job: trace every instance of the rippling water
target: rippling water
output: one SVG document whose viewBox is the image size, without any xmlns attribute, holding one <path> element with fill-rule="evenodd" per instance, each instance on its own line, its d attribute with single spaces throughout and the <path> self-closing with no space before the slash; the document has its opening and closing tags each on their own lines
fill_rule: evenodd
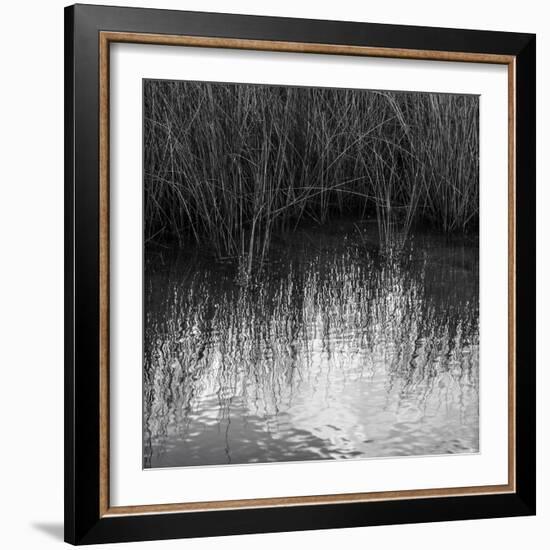
<svg viewBox="0 0 550 550">
<path fill-rule="evenodd" d="M 146 250 L 144 352 L 144 468 L 157 467 L 463 453 L 478 452 L 478 243 L 446 240 L 438 235 L 413 234 L 399 260 L 379 256 L 372 231 L 344 225 L 335 230 L 303 229 L 272 246 L 268 263 L 245 285 L 234 262 L 213 262 L 196 251 Z"/>
</svg>

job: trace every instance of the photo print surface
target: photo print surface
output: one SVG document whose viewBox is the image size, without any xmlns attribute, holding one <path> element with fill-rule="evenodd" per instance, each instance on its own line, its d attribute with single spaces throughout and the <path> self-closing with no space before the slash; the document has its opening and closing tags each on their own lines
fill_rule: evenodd
<svg viewBox="0 0 550 550">
<path fill-rule="evenodd" d="M 158 80 L 143 80 L 144 285 L 143 414 L 143 468 L 152 468 L 475 453 L 479 451 L 479 97 L 474 95 Z"/>
</svg>

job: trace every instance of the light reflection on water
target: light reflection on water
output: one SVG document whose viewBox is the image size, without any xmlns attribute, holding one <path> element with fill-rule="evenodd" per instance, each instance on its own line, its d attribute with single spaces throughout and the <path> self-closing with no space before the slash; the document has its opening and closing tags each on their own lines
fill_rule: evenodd
<svg viewBox="0 0 550 550">
<path fill-rule="evenodd" d="M 339 231 L 304 230 L 274 247 L 268 264 L 248 286 L 239 285 L 236 267 L 207 260 L 195 252 L 148 251 L 145 282 L 144 373 L 144 467 L 156 467 L 418 455 L 474 452 L 478 450 L 478 259 L 476 243 L 449 243 L 440 237 L 416 235 L 399 262 L 381 258 L 351 229 L 344 227 Z"/>
</svg>

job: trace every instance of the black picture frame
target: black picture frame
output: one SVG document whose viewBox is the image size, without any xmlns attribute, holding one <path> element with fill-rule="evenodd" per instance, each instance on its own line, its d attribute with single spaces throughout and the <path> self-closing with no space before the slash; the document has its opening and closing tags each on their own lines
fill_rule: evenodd
<svg viewBox="0 0 550 550">
<path fill-rule="evenodd" d="M 76 5 L 65 8 L 65 541 L 74 544 L 84 544 L 315 529 L 534 515 L 536 507 L 535 472 L 535 241 L 535 81 L 536 37 L 528 34 L 237 15 L 84 5 Z M 322 504 L 144 514 L 105 515 L 100 512 L 100 320 L 100 173 L 100 85 L 100 35 L 101 31 L 211 37 L 248 40 L 341 45 L 393 49 L 503 55 L 513 57 L 515 65 L 515 265 L 515 398 L 515 491 L 507 493 Z"/>
</svg>

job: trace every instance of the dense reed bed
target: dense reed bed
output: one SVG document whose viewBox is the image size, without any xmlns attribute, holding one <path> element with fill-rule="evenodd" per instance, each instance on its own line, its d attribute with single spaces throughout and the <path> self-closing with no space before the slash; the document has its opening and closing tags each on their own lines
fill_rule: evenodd
<svg viewBox="0 0 550 550">
<path fill-rule="evenodd" d="M 144 82 L 144 137 L 145 237 L 147 242 L 175 242 L 183 246 L 191 241 L 210 248 L 218 257 L 243 257 L 248 268 L 268 252 L 273 235 L 291 230 L 306 219 L 321 223 L 349 214 L 377 220 L 381 244 L 388 247 L 403 241 L 413 224 L 428 224 L 443 232 L 466 232 L 477 227 L 478 212 L 478 98 L 474 96 L 316 88 L 301 88 L 150 80 Z"/>
</svg>

